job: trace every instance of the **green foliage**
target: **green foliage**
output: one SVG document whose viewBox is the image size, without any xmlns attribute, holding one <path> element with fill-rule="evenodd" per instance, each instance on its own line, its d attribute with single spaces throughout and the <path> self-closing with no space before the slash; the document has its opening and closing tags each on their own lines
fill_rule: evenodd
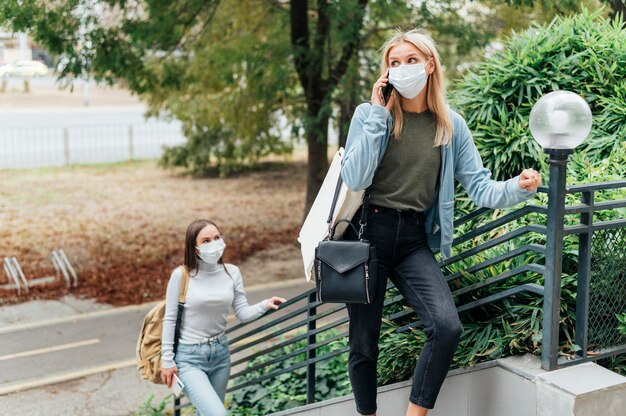
<svg viewBox="0 0 626 416">
<path fill-rule="evenodd" d="M 251 386 L 236 390 L 232 395 L 230 410 L 232 414 L 240 416 L 266 414 L 302 405 L 306 402 L 306 367 L 302 367 L 293 371 L 262 381 Z M 346 367 L 347 354 L 343 353 L 316 364 L 315 399 L 319 401 L 348 394 L 351 390 Z M 235 380 L 235 385 L 257 378 L 276 370 L 290 367 L 306 360 L 306 351 L 280 362 L 251 372 Z M 247 367 L 251 368 L 276 358 L 284 356 L 307 347 L 305 339 L 256 358 L 247 363 Z M 347 340 L 341 339 L 316 350 L 319 357 L 345 347 Z M 317 336 L 317 343 L 338 335 L 337 330 L 328 330 Z"/>
<path fill-rule="evenodd" d="M 166 410 L 173 398 L 173 395 L 169 395 L 164 398 L 161 402 L 155 405 L 151 403 L 154 398 L 154 394 L 150 394 L 146 400 L 132 416 L 164 416 L 171 413 Z"/>
<path fill-rule="evenodd" d="M 623 354 L 615 356 L 606 358 L 598 361 L 598 364 L 615 372 L 624 376 L 626 376 L 626 354 Z"/>
<path fill-rule="evenodd" d="M 173 168 L 181 168 L 195 175 L 204 175 L 215 170 L 222 176 L 254 166 L 261 157 L 271 154 L 288 154 L 291 150 L 291 144 L 282 141 L 277 137 L 262 136 L 258 137 L 249 137 L 239 140 L 234 140 L 234 133 L 221 126 L 214 127 L 184 124 L 185 135 L 188 139 L 187 143 L 177 146 L 165 148 L 159 163 L 162 167 Z"/>
<path fill-rule="evenodd" d="M 289 23 L 285 13 L 259 2 L 240 2 L 231 0 L 223 2 L 215 13 L 214 19 L 191 49 L 190 56 L 184 58 L 172 57 L 155 63 L 155 71 L 163 78 L 172 78 L 172 82 L 161 83 L 143 96 L 150 106 L 152 115 L 164 110 L 182 122 L 188 143 L 167 151 L 161 161 L 162 166 L 183 167 L 195 174 L 202 174 L 217 166 L 222 176 L 254 165 L 261 157 L 271 154 L 281 155 L 290 153 L 292 149 L 290 138 L 281 138 L 277 125 L 287 123 L 290 116 L 289 111 L 296 104 L 292 92 L 296 85 L 296 79 L 290 66 L 286 64 L 289 59 L 290 47 L 284 29 Z"/>
<path fill-rule="evenodd" d="M 452 105 L 464 114 L 487 168 L 491 170 L 497 179 L 505 179 L 517 175 L 523 168 L 536 165 L 542 154 L 539 147 L 532 138 L 528 126 L 528 119 L 532 106 L 542 95 L 555 90 L 570 90 L 583 96 L 590 105 L 594 118 L 593 129 L 588 139 L 581 147 L 592 165 L 604 159 L 626 139 L 626 30 L 618 19 L 611 23 L 601 17 L 602 9 L 592 13 L 586 11 L 570 17 L 557 17 L 548 25 L 535 27 L 508 39 L 504 49 L 481 62 L 467 74 L 457 86 L 452 96 Z"/>
<path fill-rule="evenodd" d="M 87 76 L 110 83 L 120 80 L 149 104 L 151 115 L 162 113 L 181 120 L 189 140 L 188 149 L 173 148 L 161 162 L 166 166 L 187 166 L 192 173 L 203 173 L 216 166 L 222 175 L 250 166 L 267 154 L 285 154 L 291 150 L 290 141 L 278 140 L 278 130 L 292 129 L 291 139 L 309 138 L 309 146 L 325 146 L 327 139 L 326 119 L 333 116 L 335 102 L 341 106 L 343 131 L 355 106 L 368 96 L 378 65 L 378 49 L 392 27 L 423 27 L 436 37 L 450 74 L 478 47 L 482 47 L 497 34 L 497 17 L 490 10 L 491 4 L 530 7 L 532 0 L 489 0 L 486 8 L 468 1 L 442 0 L 431 3 L 414 3 L 397 0 L 379 1 L 306 2 L 302 3 L 223 0 L 184 0 L 175 2 L 110 0 L 95 3 L 85 0 L 54 2 L 40 0 L 0 1 L 0 24 L 8 30 L 26 32 L 64 61 L 62 79 L 70 84 L 74 79 Z M 545 15 L 575 9 L 576 1 L 542 3 Z M 312 158 L 308 184 L 315 184 L 326 165 L 322 158 Z M 290 28 L 303 35 L 307 24 L 309 30 L 298 45 L 291 45 Z M 295 15 L 307 17 L 305 23 L 292 21 Z"/>
<path fill-rule="evenodd" d="M 619 328 L 618 326 L 618 331 L 622 334 L 626 335 L 626 311 L 625 313 L 617 314 L 616 313 L 616 317 L 620 323 Z"/>
<path fill-rule="evenodd" d="M 62 78 L 70 82 L 75 78 L 88 76 L 111 83 L 123 78 L 133 92 L 142 93 L 148 91 L 162 81 L 149 67 L 149 63 L 154 61 L 157 55 L 170 55 L 185 52 L 185 46 L 194 42 L 204 25 L 211 21 L 219 2 L 212 0 L 189 0 L 174 2 L 162 2 L 154 0 L 145 0 L 138 4 L 124 0 L 91 1 L 79 0 L 52 2 L 42 0 L 0 1 L 0 25 L 12 31 L 24 31 L 54 54 L 64 58 Z"/>
</svg>

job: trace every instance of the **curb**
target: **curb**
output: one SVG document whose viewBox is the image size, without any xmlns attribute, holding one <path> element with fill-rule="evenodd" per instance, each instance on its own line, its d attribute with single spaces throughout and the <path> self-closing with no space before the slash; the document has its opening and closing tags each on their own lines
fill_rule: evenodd
<svg viewBox="0 0 626 416">
<path fill-rule="evenodd" d="M 56 324 L 70 322 L 99 317 L 115 315 L 137 310 L 148 310 L 161 301 L 153 301 L 142 304 L 114 307 L 91 312 L 74 314 L 62 317 L 25 323 L 19 324 L 14 324 L 0 327 L 0 334 L 4 334 L 29 329 L 48 326 Z M 246 289 L 247 294 L 253 294 L 264 290 L 278 288 L 285 288 L 310 284 L 302 278 L 262 284 L 251 286 Z"/>
</svg>

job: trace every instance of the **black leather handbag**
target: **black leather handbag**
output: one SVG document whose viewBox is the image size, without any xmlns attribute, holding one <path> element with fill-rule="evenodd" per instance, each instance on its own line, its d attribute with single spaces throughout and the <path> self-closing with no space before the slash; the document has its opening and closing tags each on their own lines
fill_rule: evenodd
<svg viewBox="0 0 626 416">
<path fill-rule="evenodd" d="M 367 222 L 367 211 L 369 203 L 370 188 L 365 192 L 359 223 L 360 228 L 358 232 L 352 223 L 347 220 L 340 220 L 331 228 L 332 219 L 342 182 L 340 174 L 327 223 L 329 227 L 329 237 L 318 244 L 315 253 L 314 267 L 317 298 L 319 302 L 334 303 L 349 303 L 370 304 L 375 297 L 378 278 L 378 261 L 375 247 L 368 241 L 361 238 Z M 333 239 L 338 224 L 346 221 L 358 236 L 358 240 L 349 241 Z"/>
</svg>

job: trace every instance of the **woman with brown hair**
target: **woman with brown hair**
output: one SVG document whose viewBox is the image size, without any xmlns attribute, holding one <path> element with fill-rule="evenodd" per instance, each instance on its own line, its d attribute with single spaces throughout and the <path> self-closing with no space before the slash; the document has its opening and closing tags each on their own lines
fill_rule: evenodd
<svg viewBox="0 0 626 416">
<path fill-rule="evenodd" d="M 196 220 L 189 225 L 186 232 L 184 266 L 190 276 L 176 354 L 173 350 L 180 282 L 184 271 L 180 268 L 175 269 L 170 278 L 167 289 L 162 341 L 162 365 L 161 376 L 164 383 L 170 387 L 175 373 L 185 385 L 184 392 L 196 408 L 196 414 L 206 416 L 227 415 L 226 409 L 223 404 L 230 370 L 230 356 L 227 338 L 225 332 L 229 308 L 232 306 L 236 317 L 243 322 L 249 322 L 259 317 L 270 309 L 276 309 L 286 300 L 276 296 L 253 305 L 248 304 L 240 271 L 235 265 L 223 263 L 222 256 L 226 246 L 216 224 L 208 220 Z"/>
</svg>

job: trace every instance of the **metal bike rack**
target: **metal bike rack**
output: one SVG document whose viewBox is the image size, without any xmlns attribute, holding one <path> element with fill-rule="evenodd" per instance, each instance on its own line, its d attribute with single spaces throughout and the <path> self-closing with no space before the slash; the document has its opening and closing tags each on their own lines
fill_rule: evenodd
<svg viewBox="0 0 626 416">
<path fill-rule="evenodd" d="M 19 263 L 16 257 L 5 257 L 3 261 L 3 268 L 7 279 L 7 283 L 0 286 L 1 289 L 16 289 L 19 297 L 23 288 L 27 294 L 30 287 L 51 283 L 56 279 L 60 279 L 61 275 L 65 281 L 68 288 L 76 287 L 78 284 L 78 278 L 74 269 L 66 255 L 62 249 L 51 251 L 50 257 L 56 272 L 56 276 L 48 276 L 27 280 Z"/>
<path fill-rule="evenodd" d="M 77 275 L 69 260 L 66 255 L 62 249 L 53 250 L 50 256 L 56 271 L 57 271 L 57 276 L 61 273 L 64 277 L 68 288 L 75 287 L 78 285 L 78 280 Z"/>
<path fill-rule="evenodd" d="M 27 293 L 29 289 L 28 284 L 19 263 L 15 257 L 5 257 L 3 261 L 3 267 L 8 283 L 0 287 L 8 289 L 16 289 L 18 293 L 18 297 L 21 293 L 22 285 Z"/>
</svg>

